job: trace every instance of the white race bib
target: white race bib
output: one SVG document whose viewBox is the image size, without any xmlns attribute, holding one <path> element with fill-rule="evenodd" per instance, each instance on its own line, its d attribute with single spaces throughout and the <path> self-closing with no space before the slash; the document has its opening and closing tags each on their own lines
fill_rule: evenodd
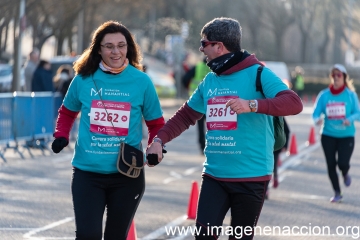
<svg viewBox="0 0 360 240">
<path fill-rule="evenodd" d="M 97 100 L 93 100 L 91 104 L 91 109 L 89 114 L 90 120 L 90 131 L 93 132 L 107 135 L 118 136 L 127 136 L 129 127 L 130 117 L 131 104 L 126 102 L 105 101 Z M 105 109 L 103 105 L 103 104 L 105 104 Z"/>
<path fill-rule="evenodd" d="M 344 103 L 330 103 L 326 105 L 326 114 L 329 120 L 330 119 L 345 119 L 346 114 L 345 105 Z"/>
<path fill-rule="evenodd" d="M 235 96 L 222 96 L 220 97 L 216 97 L 209 99 L 207 103 L 206 120 L 207 128 L 209 131 L 212 130 L 232 130 L 237 129 L 237 114 L 228 107 L 227 110 L 225 107 L 227 102 L 232 99 L 237 98 L 239 97 Z"/>
</svg>

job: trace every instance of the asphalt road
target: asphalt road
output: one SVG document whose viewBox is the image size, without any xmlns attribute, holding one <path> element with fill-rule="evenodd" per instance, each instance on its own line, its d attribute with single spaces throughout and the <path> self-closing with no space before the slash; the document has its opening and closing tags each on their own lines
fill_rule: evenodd
<svg viewBox="0 0 360 240">
<path fill-rule="evenodd" d="M 282 155 L 282 164 L 279 169 L 281 182 L 278 188 L 270 190 L 270 198 L 265 203 L 258 224 L 258 235 L 253 239 L 311 239 L 360 239 L 360 191 L 360 145 L 356 144 L 351 163 L 351 175 L 354 181 L 348 189 L 341 182 L 344 198 L 343 202 L 338 204 L 329 203 L 329 199 L 333 194 L 327 174 L 324 157 L 319 143 L 310 146 L 306 146 L 312 122 L 310 116 L 312 107 L 306 107 L 300 115 L 287 117 L 291 132 L 296 137 L 298 154 L 288 156 Z M 68 148 L 56 155 L 48 152 L 32 151 L 36 158 L 30 158 L 28 153 L 24 151 L 25 161 L 11 150 L 6 152 L 8 163 L 0 162 L 0 240 L 41 239 L 74 239 L 75 228 L 70 189 L 72 149 Z M 193 239 L 189 230 L 193 230 L 194 220 L 186 218 L 193 181 L 197 182 L 200 187 L 202 165 L 204 158 L 200 153 L 196 138 L 196 128 L 192 127 L 167 145 L 168 152 L 161 164 L 153 168 L 146 167 L 146 191 L 135 217 L 136 232 L 139 239 L 183 239 L 188 240 Z M 169 118 L 177 109 L 179 102 L 163 102 L 165 118 Z M 166 230 L 177 226 L 189 232 L 185 235 L 166 233 Z M 228 227 L 231 218 L 227 216 L 224 222 L 224 228 Z M 357 124 L 357 132 L 356 139 L 360 139 L 360 124 Z M 220 239 L 227 239 L 225 234 Z"/>
</svg>

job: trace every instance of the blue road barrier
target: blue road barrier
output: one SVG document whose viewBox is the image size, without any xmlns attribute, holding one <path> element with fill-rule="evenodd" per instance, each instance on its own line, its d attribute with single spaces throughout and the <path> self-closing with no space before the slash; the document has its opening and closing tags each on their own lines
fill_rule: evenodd
<svg viewBox="0 0 360 240">
<path fill-rule="evenodd" d="M 29 151 L 30 156 L 33 156 L 30 149 L 33 148 L 38 148 L 43 151 L 47 149 L 50 151 L 47 144 L 52 138 L 55 126 L 55 122 L 58 115 L 58 110 L 62 103 L 62 97 L 60 93 L 44 92 L 38 92 L 34 93 L 28 92 L 16 92 L 12 93 L 0 93 L 0 157 L 6 162 L 4 154 L 7 149 L 14 149 L 23 159 L 24 157 L 19 148 L 20 141 L 24 143 L 23 147 Z M 77 128 L 76 124 L 72 131 L 72 136 Z"/>
<path fill-rule="evenodd" d="M 5 153 L 6 149 L 7 148 L 1 148 L 1 146 L 5 146 L 9 143 L 7 142 L 14 140 L 13 129 L 12 112 L 13 112 L 12 108 L 13 104 L 13 97 L 11 93 L 4 93 L 0 95 L 0 156 L 6 163 L 6 160 L 3 154 Z"/>
<path fill-rule="evenodd" d="M 31 140 L 33 137 L 33 128 L 34 120 L 31 112 L 37 111 L 33 107 L 33 98 L 30 92 L 18 92 L 14 94 L 13 117 L 13 129 L 15 138 L 17 141 L 24 140 Z"/>
<path fill-rule="evenodd" d="M 35 97 L 33 99 L 33 109 L 35 109 L 36 110 L 31 113 L 33 114 L 34 126 L 33 130 L 34 130 L 33 136 L 36 138 L 42 138 L 50 136 L 52 136 L 54 129 L 54 125 L 55 121 L 54 116 L 54 98 L 53 93 L 43 92 L 45 93 L 39 92 L 41 93 L 35 93 Z"/>
</svg>

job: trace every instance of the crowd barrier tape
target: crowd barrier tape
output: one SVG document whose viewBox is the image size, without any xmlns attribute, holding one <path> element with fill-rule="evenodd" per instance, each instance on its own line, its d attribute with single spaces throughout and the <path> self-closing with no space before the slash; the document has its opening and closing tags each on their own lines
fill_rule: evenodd
<svg viewBox="0 0 360 240">
<path fill-rule="evenodd" d="M 13 149 L 23 158 L 25 157 L 19 149 L 19 145 L 28 150 L 32 157 L 31 150 L 32 146 L 28 144 L 37 140 L 41 140 L 40 149 L 43 151 L 47 149 L 47 143 L 53 139 L 52 135 L 54 131 L 56 119 L 58 114 L 58 110 L 62 103 L 62 97 L 60 93 L 56 92 L 16 92 L 12 93 L 0 93 L 0 156 L 6 163 L 6 159 L 4 155 L 5 151 L 10 148 Z M 72 138 L 77 128 L 75 125 L 71 134 Z"/>
</svg>

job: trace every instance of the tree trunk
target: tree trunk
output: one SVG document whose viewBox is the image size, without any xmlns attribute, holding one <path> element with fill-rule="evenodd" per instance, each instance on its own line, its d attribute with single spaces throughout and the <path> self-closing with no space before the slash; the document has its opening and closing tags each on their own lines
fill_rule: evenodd
<svg viewBox="0 0 360 240">
<path fill-rule="evenodd" d="M 62 35 L 62 31 L 60 31 L 60 33 L 57 39 L 57 46 L 56 55 L 62 55 L 62 49 L 64 40 L 64 36 Z"/>
<path fill-rule="evenodd" d="M 275 35 L 275 38 L 277 50 L 276 52 L 277 54 L 276 58 L 279 59 L 283 60 L 284 58 L 283 41 L 283 35 L 284 33 L 282 32 L 280 33 Z"/>
<path fill-rule="evenodd" d="M 6 51 L 7 44 L 9 31 L 9 22 L 8 22 L 5 28 L 5 33 L 4 42 L 4 46 L 3 50 Z"/>
<path fill-rule="evenodd" d="M 344 60 L 342 54 L 341 47 L 341 43 L 342 29 L 340 21 L 335 23 L 334 34 L 333 51 L 333 57 L 332 62 L 337 63 L 335 62 L 342 63 Z"/>
</svg>

